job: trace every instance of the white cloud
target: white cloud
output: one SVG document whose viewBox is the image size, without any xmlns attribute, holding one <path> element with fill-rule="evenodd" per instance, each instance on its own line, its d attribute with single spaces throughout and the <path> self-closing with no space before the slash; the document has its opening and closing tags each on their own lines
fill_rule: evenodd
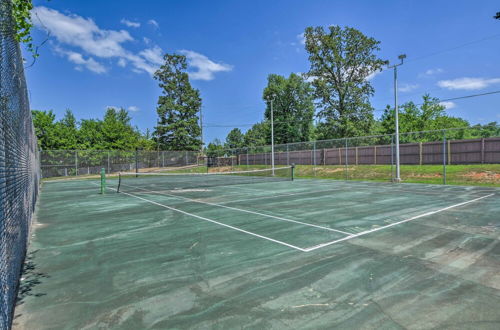
<svg viewBox="0 0 500 330">
<path fill-rule="evenodd" d="M 155 28 L 159 28 L 159 24 L 156 20 L 152 19 L 150 19 L 149 21 L 148 19 L 148 24 L 149 24 L 155 27 Z"/>
<path fill-rule="evenodd" d="M 401 92 L 409 92 L 414 90 L 418 88 L 420 86 L 417 84 L 403 84 L 397 88 Z"/>
<path fill-rule="evenodd" d="M 194 80 L 210 80 L 214 79 L 214 74 L 218 72 L 232 71 L 233 66 L 227 64 L 221 63 L 216 63 L 212 61 L 204 55 L 188 50 L 181 50 L 180 53 L 186 56 L 187 60 L 189 61 L 189 65 L 197 69 L 197 71 L 191 72 L 189 74 L 190 78 Z"/>
<path fill-rule="evenodd" d="M 444 70 L 440 68 L 435 68 L 437 69 L 429 69 L 425 71 L 422 75 L 425 76 L 432 76 L 437 74 L 445 72 L 444 71 Z"/>
<path fill-rule="evenodd" d="M 138 28 L 142 25 L 138 22 L 135 22 L 128 20 L 124 18 L 120 21 L 120 22 L 125 25 L 129 27 Z"/>
<path fill-rule="evenodd" d="M 305 34 L 303 33 L 299 34 L 296 37 L 300 44 L 305 45 Z"/>
<path fill-rule="evenodd" d="M 70 46 L 82 50 L 76 53 L 84 53 L 87 55 L 103 59 L 117 58 L 119 66 L 124 66 L 128 61 L 132 64 L 134 72 L 146 72 L 152 75 L 158 67 L 158 63 L 150 60 L 155 59 L 151 55 L 157 53 L 159 48 L 156 46 L 152 48 L 144 50 L 136 54 L 124 48 L 123 43 L 134 40 L 127 31 L 123 30 L 118 31 L 100 29 L 92 19 L 83 17 L 73 14 L 66 15 L 58 11 L 44 7 L 35 7 L 32 11 L 33 22 L 39 28 L 48 30 L 53 37 L 62 45 L 66 48 Z M 86 68 L 95 72 L 103 69 L 94 63 L 95 61 L 91 57 L 86 61 L 89 63 L 82 63 Z M 74 55 L 71 61 L 82 61 Z"/>
<path fill-rule="evenodd" d="M 297 72 L 295 73 L 300 76 L 304 79 L 304 81 L 311 83 L 318 78 L 315 76 L 308 76 L 307 73 Z"/>
<path fill-rule="evenodd" d="M 74 68 L 79 71 L 82 71 L 82 67 L 86 67 L 89 70 L 99 74 L 104 73 L 108 70 L 104 66 L 96 61 L 91 57 L 85 58 L 82 54 L 72 51 L 65 50 L 61 48 L 55 48 L 56 52 L 63 56 L 66 56 L 69 61 L 78 65 Z"/>
<path fill-rule="evenodd" d="M 151 43 L 151 39 L 147 38 L 148 37 L 143 37 L 143 40 L 146 45 L 149 45 Z"/>
<path fill-rule="evenodd" d="M 156 46 L 155 47 L 143 50 L 139 54 L 144 58 L 150 62 L 159 65 L 163 64 L 163 51 L 160 47 Z"/>
<path fill-rule="evenodd" d="M 487 79 L 485 78 L 474 78 L 462 77 L 464 78 L 459 78 L 451 80 L 443 80 L 438 82 L 438 86 L 444 88 L 451 90 L 476 90 L 483 89 L 491 85 L 500 83 L 500 78 Z"/>
<path fill-rule="evenodd" d="M 127 63 L 127 62 L 124 58 L 120 58 L 117 63 L 120 67 L 125 67 Z"/>
<path fill-rule="evenodd" d="M 365 80 L 370 81 L 382 72 L 380 71 L 375 71 L 373 72 L 366 77 Z"/>
<path fill-rule="evenodd" d="M 124 108 L 124 107 L 121 106 L 109 105 L 105 107 L 105 110 L 109 109 L 113 109 L 117 111 L 118 111 Z M 132 105 L 132 106 L 127 107 L 127 110 L 132 112 L 136 112 L 140 110 L 139 107 L 135 106 Z"/>
<path fill-rule="evenodd" d="M 449 101 L 446 101 L 438 103 L 446 108 L 444 109 L 451 109 L 456 107 L 456 104 L 453 102 Z"/>
</svg>

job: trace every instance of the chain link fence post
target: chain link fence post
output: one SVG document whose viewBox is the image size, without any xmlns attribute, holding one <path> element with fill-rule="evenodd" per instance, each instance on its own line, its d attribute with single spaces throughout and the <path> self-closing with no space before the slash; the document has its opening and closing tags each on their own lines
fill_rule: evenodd
<svg viewBox="0 0 500 330">
<path fill-rule="evenodd" d="M 346 137 L 345 140 L 345 177 L 347 181 L 349 179 L 348 166 L 348 141 Z"/>
<path fill-rule="evenodd" d="M 314 141 L 313 144 L 313 167 L 314 175 L 316 178 L 316 141 Z"/>
<path fill-rule="evenodd" d="M 447 177 L 446 168 L 446 162 L 447 158 L 446 147 L 446 130 L 443 130 L 443 147 L 442 145 L 443 153 L 443 184 L 446 185 L 446 175 Z"/>
<path fill-rule="evenodd" d="M 394 182 L 394 148 L 394 134 L 392 134 L 391 137 L 391 182 Z"/>
</svg>

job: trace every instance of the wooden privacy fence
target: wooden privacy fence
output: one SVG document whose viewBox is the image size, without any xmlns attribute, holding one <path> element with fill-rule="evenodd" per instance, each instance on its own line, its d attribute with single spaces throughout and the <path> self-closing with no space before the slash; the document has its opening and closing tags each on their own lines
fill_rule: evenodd
<svg viewBox="0 0 500 330">
<path fill-rule="evenodd" d="M 420 165 L 443 164 L 444 162 L 448 165 L 469 164 L 500 164 L 500 137 L 490 138 L 440 141 L 434 142 L 400 144 L 400 163 L 407 165 Z M 381 145 L 377 146 L 369 146 L 330 148 L 280 152 L 275 152 L 275 165 L 287 165 L 291 164 L 304 165 L 356 165 L 387 165 L 394 162 L 394 147 L 390 145 Z M 237 159 L 238 165 L 271 165 L 271 153 L 256 153 L 254 154 L 240 154 Z"/>
</svg>

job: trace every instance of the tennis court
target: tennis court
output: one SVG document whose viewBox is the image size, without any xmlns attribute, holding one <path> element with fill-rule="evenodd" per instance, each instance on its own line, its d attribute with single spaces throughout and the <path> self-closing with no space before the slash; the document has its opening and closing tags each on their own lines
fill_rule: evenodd
<svg viewBox="0 0 500 330">
<path fill-rule="evenodd" d="M 468 328 L 497 329 L 500 324 L 500 218 L 499 189 L 493 188 L 296 179 L 291 181 L 286 168 L 273 175 L 224 176 L 180 175 L 176 177 L 123 175 L 117 194 L 118 179 L 108 178 L 107 193 L 100 196 L 98 180 L 45 182 L 43 188 L 14 322 L 14 328 L 113 328 L 128 329 L 151 328 L 348 328 L 369 329 Z"/>
</svg>

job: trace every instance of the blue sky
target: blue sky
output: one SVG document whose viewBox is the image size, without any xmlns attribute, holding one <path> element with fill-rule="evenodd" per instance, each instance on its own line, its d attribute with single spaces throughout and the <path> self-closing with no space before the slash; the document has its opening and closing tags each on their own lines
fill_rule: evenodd
<svg viewBox="0 0 500 330">
<path fill-rule="evenodd" d="M 500 9 L 498 0 L 467 1 L 447 0 L 435 1 L 367 0 L 363 1 L 275 0 L 232 1 L 98 0 L 34 0 L 35 42 L 39 44 L 48 39 L 39 50 L 40 56 L 32 67 L 26 69 L 32 109 L 54 110 L 59 119 L 67 108 L 72 109 L 78 118 L 101 118 L 107 106 L 129 108 L 134 123 L 143 131 L 154 126 L 156 121 L 156 103 L 161 91 L 151 74 L 159 66 L 163 52 L 179 52 L 188 56 L 191 83 L 202 92 L 205 141 L 224 138 L 232 127 L 239 127 L 244 131 L 263 117 L 264 105 L 262 94 L 269 73 L 286 75 L 308 71 L 308 62 L 301 35 L 307 26 L 325 26 L 332 25 L 351 26 L 380 41 L 380 57 L 394 62 L 401 53 L 407 54 L 407 62 L 399 69 L 400 103 L 412 100 L 418 103 L 425 92 L 442 99 L 500 90 L 500 21 L 492 18 Z M 500 94 L 446 102 L 449 115 L 460 116 L 475 124 L 500 120 Z M 393 103 L 392 71 L 386 70 L 370 78 L 376 92 L 371 101 L 377 111 Z"/>
</svg>

